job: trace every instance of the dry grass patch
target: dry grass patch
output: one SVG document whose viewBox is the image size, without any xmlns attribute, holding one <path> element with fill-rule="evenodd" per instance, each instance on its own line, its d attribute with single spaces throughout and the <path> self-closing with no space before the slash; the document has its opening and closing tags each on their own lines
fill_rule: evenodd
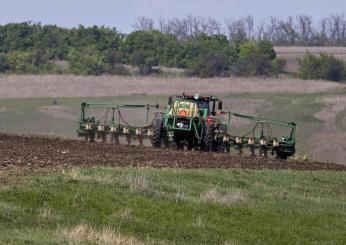
<svg viewBox="0 0 346 245">
<path fill-rule="evenodd" d="M 217 203 L 223 205 L 230 205 L 246 201 L 247 199 L 246 194 L 242 191 L 237 189 L 231 190 L 230 190 L 225 193 L 224 194 L 220 192 L 215 188 L 214 188 L 205 192 L 200 195 L 200 201 L 210 203 Z"/>
<path fill-rule="evenodd" d="M 152 186 L 149 180 L 143 176 L 137 175 L 125 175 L 120 179 L 120 183 L 121 183 L 124 185 L 129 187 L 131 191 L 145 193 L 151 193 L 153 190 Z"/>
<path fill-rule="evenodd" d="M 62 173 L 67 177 L 72 180 L 81 181 L 92 181 L 101 184 L 109 184 L 116 183 L 119 181 L 116 179 L 109 175 L 101 174 L 86 175 L 82 173 L 81 169 L 75 168 L 73 168 L 67 171 L 63 170 L 62 169 Z"/>
<path fill-rule="evenodd" d="M 135 238 L 131 237 L 124 236 L 117 232 L 115 232 L 110 228 L 106 228 L 100 231 L 96 230 L 93 228 L 85 224 L 81 224 L 70 228 L 59 228 L 57 232 L 57 236 L 65 242 L 67 242 L 70 244 L 83 244 L 87 243 L 98 244 L 118 244 L 124 245 L 143 244 Z"/>
<path fill-rule="evenodd" d="M 72 169 L 65 171 L 67 170 L 62 170 L 62 174 L 68 178 L 72 180 L 79 181 L 85 180 L 89 180 L 90 178 L 87 176 L 82 175 L 81 171 L 79 170 L 81 169 L 73 168 Z"/>
<path fill-rule="evenodd" d="M 240 244 L 240 243 L 234 240 L 228 240 L 230 241 L 226 241 L 222 244 L 225 245 L 236 245 Z"/>
<path fill-rule="evenodd" d="M 11 76 L 0 76 L 0 98 L 21 98 L 44 97 L 90 97 L 111 96 L 134 95 L 132 94 L 160 95 L 181 94 L 182 91 L 195 93 L 208 94 L 243 93 L 266 93 L 270 92 L 275 93 L 281 92 L 304 93 L 312 93 L 328 91 L 346 87 L 345 85 L 332 82 L 295 79 L 265 78 L 252 77 L 248 78 L 231 77 L 227 78 L 213 78 L 203 79 L 191 77 L 170 77 L 116 76 L 75 76 L 53 75 L 42 75 L 44 76 L 30 75 L 25 76 L 19 75 L 13 75 Z"/>
<path fill-rule="evenodd" d="M 38 216 L 40 219 L 51 220 L 58 219 L 59 217 L 58 215 L 54 214 L 51 208 L 49 207 L 42 207 L 38 209 Z"/>
<path fill-rule="evenodd" d="M 282 46 L 273 47 L 279 56 L 281 54 L 295 54 L 304 53 L 307 51 L 311 52 L 309 53 L 317 54 L 322 53 L 320 52 L 336 55 L 346 55 L 346 47 L 312 47 L 294 46 L 290 46 L 286 47 Z"/>
<path fill-rule="evenodd" d="M 128 208 L 126 208 L 124 209 L 119 211 L 113 214 L 112 215 L 113 218 L 118 218 L 124 221 L 131 221 L 135 219 L 134 215 L 132 214 L 132 210 Z"/>
<path fill-rule="evenodd" d="M 7 212 L 5 213 L 10 213 L 14 211 L 16 212 L 20 212 L 22 213 L 26 211 L 21 207 L 12 203 L 4 202 L 0 201 L 0 208 L 1 210 Z"/>
<path fill-rule="evenodd" d="M 81 170 L 82 169 L 74 168 L 67 171 L 63 170 L 63 174 L 72 180 L 83 181 L 90 181 L 95 182 L 101 184 L 118 184 L 121 186 L 127 187 L 133 192 L 137 192 L 147 194 L 156 193 L 150 181 L 146 177 L 139 175 L 126 174 L 119 176 L 112 176 L 107 174 L 101 173 L 89 175 L 83 174 Z"/>
<path fill-rule="evenodd" d="M 200 228 L 204 228 L 206 224 L 204 220 L 203 220 L 201 216 L 198 216 L 196 220 L 193 224 L 194 227 Z"/>
</svg>

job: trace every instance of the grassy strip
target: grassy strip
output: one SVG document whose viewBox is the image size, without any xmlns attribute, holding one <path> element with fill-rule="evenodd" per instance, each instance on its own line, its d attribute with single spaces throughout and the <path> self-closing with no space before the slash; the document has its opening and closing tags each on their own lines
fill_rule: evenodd
<svg viewBox="0 0 346 245">
<path fill-rule="evenodd" d="M 0 243 L 85 243 L 116 243 L 120 241 L 126 244 L 138 243 L 215 244 L 279 244 L 283 243 L 298 244 L 323 243 L 346 244 L 346 226 L 346 174 L 330 172 L 260 171 L 218 170 L 201 170 L 114 168 L 93 168 L 81 169 L 76 169 L 26 176 L 20 184 L 2 187 L 0 191 Z"/>
</svg>

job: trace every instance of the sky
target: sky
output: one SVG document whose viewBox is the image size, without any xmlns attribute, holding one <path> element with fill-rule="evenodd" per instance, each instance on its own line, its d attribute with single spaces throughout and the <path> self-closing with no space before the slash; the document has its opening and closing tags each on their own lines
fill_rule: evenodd
<svg viewBox="0 0 346 245">
<path fill-rule="evenodd" d="M 114 27 L 123 32 L 130 32 L 134 23 L 138 17 L 149 17 L 156 20 L 160 18 L 168 19 L 176 17 L 181 18 L 189 14 L 196 16 L 212 17 L 223 23 L 224 19 L 241 17 L 249 14 L 254 16 L 256 23 L 268 19 L 271 15 L 283 18 L 291 15 L 306 14 L 313 17 L 316 21 L 331 14 L 339 14 L 346 11 L 346 0 L 255 0 L 0 0 L 0 24 L 5 24 L 11 22 L 20 22 L 27 21 L 40 22 L 43 24 L 54 24 L 65 27 L 73 27 L 81 24 L 85 26 L 102 25 Z"/>
</svg>

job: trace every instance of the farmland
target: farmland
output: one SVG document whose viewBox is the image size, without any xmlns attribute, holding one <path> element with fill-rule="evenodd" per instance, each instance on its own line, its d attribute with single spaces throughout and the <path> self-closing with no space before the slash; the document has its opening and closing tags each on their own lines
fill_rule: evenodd
<svg viewBox="0 0 346 245">
<path fill-rule="evenodd" d="M 143 104 L 160 102 L 162 111 L 169 94 L 179 94 L 183 91 L 190 92 L 198 92 L 204 94 L 213 94 L 223 99 L 225 109 L 245 114 L 273 117 L 287 121 L 294 121 L 298 123 L 297 142 L 298 155 L 302 157 L 305 155 L 316 160 L 343 163 L 345 158 L 345 134 L 344 129 L 346 85 L 332 82 L 292 79 L 270 78 L 223 78 L 203 79 L 179 77 L 143 77 L 131 76 L 127 77 L 115 76 L 87 77 L 75 76 L 49 76 L 6 76 L 0 78 L 0 115 L 2 119 L 0 123 L 0 130 L 5 132 L 46 134 L 72 138 L 76 137 L 75 131 L 79 114 L 80 103 L 86 101 L 90 102 L 135 103 Z M 143 114 L 125 115 L 138 122 L 144 118 Z"/>
<path fill-rule="evenodd" d="M 344 244 L 346 215 L 345 208 L 346 196 L 345 187 L 345 151 L 346 85 L 332 82 L 279 78 L 217 78 L 207 79 L 187 78 L 178 73 L 163 77 L 113 76 L 4 76 L 0 78 L 0 243 L 103 244 L 234 244 L 323 243 Z M 165 105 L 168 94 L 179 94 L 183 91 L 214 94 L 223 100 L 224 108 L 240 113 L 265 116 L 298 122 L 297 141 L 298 157 L 287 162 L 273 159 L 267 160 L 227 154 L 215 154 L 169 150 L 163 151 L 146 147 L 115 147 L 108 144 L 89 143 L 77 140 L 76 131 L 80 102 L 141 103 L 158 103 Z M 143 119 L 143 114 L 136 113 L 125 118 L 138 122 Z M 237 121 L 234 126 L 245 128 L 250 126 Z"/>
<path fill-rule="evenodd" d="M 346 195 L 345 188 L 345 172 L 280 170 L 242 170 L 238 168 L 224 169 L 208 169 L 204 168 L 189 170 L 177 168 L 125 167 L 103 167 L 94 165 L 93 167 L 57 167 L 37 170 L 12 168 L 5 177 L 1 179 L 0 196 L 0 242 L 16 244 L 28 243 L 39 244 L 45 243 L 58 244 L 64 243 L 73 244 L 232 244 L 324 243 L 344 244 L 346 215 L 345 208 Z"/>
</svg>

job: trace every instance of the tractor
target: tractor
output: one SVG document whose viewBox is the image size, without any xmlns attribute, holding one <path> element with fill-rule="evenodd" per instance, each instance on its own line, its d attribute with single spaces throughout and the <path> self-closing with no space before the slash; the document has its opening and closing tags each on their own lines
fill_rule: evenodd
<svg viewBox="0 0 346 245">
<path fill-rule="evenodd" d="M 216 124 L 214 118 L 216 115 L 216 104 L 218 101 L 218 110 L 222 110 L 222 102 L 212 96 L 201 96 L 197 94 L 191 95 L 184 94 L 181 96 L 169 96 L 166 112 L 157 117 L 153 125 L 153 136 L 152 143 L 154 147 L 169 146 L 169 142 L 174 142 L 178 148 L 183 148 L 191 150 L 196 149 L 209 151 L 216 148 L 220 143 L 218 139 L 214 139 L 215 130 L 220 129 L 222 125 Z"/>
<path fill-rule="evenodd" d="M 256 155 L 254 150 L 259 149 L 259 156 L 267 157 L 269 151 L 278 158 L 285 159 L 295 154 L 295 138 L 296 124 L 293 122 L 287 122 L 274 119 L 256 117 L 230 112 L 226 112 L 222 110 L 223 104 L 219 99 L 212 96 L 201 96 L 198 94 L 189 95 L 184 93 L 182 96 L 170 96 L 167 103 L 166 111 L 156 118 L 153 124 L 153 132 L 152 143 L 154 147 L 168 147 L 171 143 L 175 143 L 176 147 L 181 149 L 230 152 L 232 145 L 241 155 L 243 152 L 243 148 L 248 147 L 252 156 Z M 256 124 L 250 131 L 240 136 L 233 135 L 231 126 L 232 118 L 239 118 L 252 121 Z M 272 125 L 280 127 L 288 128 L 290 131 L 288 136 L 284 136 L 280 139 L 272 136 Z"/>
<path fill-rule="evenodd" d="M 255 156 L 258 149 L 258 155 L 262 157 L 268 157 L 268 152 L 280 159 L 286 159 L 295 154 L 295 143 L 296 123 L 261 117 L 250 116 L 223 110 L 223 102 L 214 96 L 202 96 L 198 94 L 184 94 L 177 96 L 169 96 L 168 101 L 164 111 L 157 111 L 151 114 L 153 115 L 151 122 L 149 121 L 151 109 L 159 110 L 159 104 L 133 105 L 97 104 L 85 103 L 81 103 L 81 115 L 77 132 L 79 137 L 83 137 L 88 141 L 93 141 L 97 139 L 103 143 L 107 143 L 107 136 L 110 136 L 110 143 L 117 145 L 121 143 L 120 138 L 126 138 L 126 145 L 131 145 L 133 140 L 137 140 L 139 146 L 144 146 L 144 139 L 149 139 L 153 147 L 160 148 L 165 148 L 174 146 L 179 149 L 188 150 L 195 150 L 213 152 L 224 152 L 229 153 L 233 148 L 242 156 L 244 148 L 250 148 L 250 156 Z M 145 109 L 145 120 L 142 126 L 135 126 L 124 120 L 122 109 Z M 246 128 L 246 132 L 239 132 L 237 128 L 233 124 L 233 119 L 244 120 L 254 125 L 250 130 Z M 99 109 L 104 110 L 98 119 L 89 111 L 92 109 Z M 281 135 L 284 128 L 285 130 L 284 136 L 278 137 L 273 135 L 272 127 L 275 127 Z"/>
</svg>

